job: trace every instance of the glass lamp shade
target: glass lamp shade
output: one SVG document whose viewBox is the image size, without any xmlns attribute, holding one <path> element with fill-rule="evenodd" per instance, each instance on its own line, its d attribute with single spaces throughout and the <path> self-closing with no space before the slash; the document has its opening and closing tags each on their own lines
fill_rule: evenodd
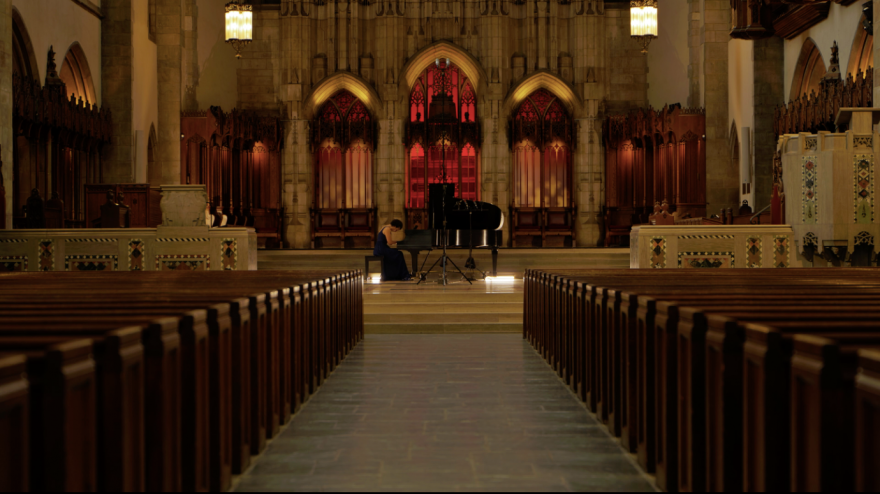
<svg viewBox="0 0 880 494">
<path fill-rule="evenodd" d="M 252 5 L 245 3 L 238 3 L 234 1 L 226 4 L 225 41 L 233 46 L 236 52 L 236 58 L 241 58 L 241 49 L 252 41 L 253 37 L 253 14 Z"/>
<path fill-rule="evenodd" d="M 658 11 L 656 3 L 648 1 L 649 2 L 631 2 L 631 36 L 649 36 L 658 37 Z"/>
<path fill-rule="evenodd" d="M 253 13 L 250 5 L 246 5 L 247 9 L 240 12 L 239 17 L 239 39 L 241 40 L 252 41 L 253 37 Z M 656 25 L 656 13 L 655 15 L 655 27 Z"/>
<path fill-rule="evenodd" d="M 239 10 L 227 10 L 226 15 L 225 40 L 228 41 L 239 39 Z"/>
<path fill-rule="evenodd" d="M 231 2 L 226 5 L 226 10 L 225 37 L 226 41 L 252 41 L 253 33 L 253 13 L 251 5 L 242 3 Z"/>
</svg>

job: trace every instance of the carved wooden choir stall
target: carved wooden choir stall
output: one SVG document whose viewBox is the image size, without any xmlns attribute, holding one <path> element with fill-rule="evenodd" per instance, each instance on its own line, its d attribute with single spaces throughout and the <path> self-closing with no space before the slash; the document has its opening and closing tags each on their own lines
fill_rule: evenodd
<svg viewBox="0 0 880 494">
<path fill-rule="evenodd" d="M 214 227 L 227 226 L 253 226 L 256 230 L 260 246 L 279 246 L 281 241 L 283 212 L 281 205 L 281 149 L 283 141 L 282 124 L 279 119 L 235 110 L 226 114 L 218 107 L 211 107 L 210 111 L 184 112 L 181 119 L 182 144 L 181 149 L 181 184 L 206 184 Z"/>
<path fill-rule="evenodd" d="M 373 196 L 373 165 L 377 131 L 375 120 L 361 101 L 346 89 L 333 95 L 319 110 L 311 126 L 311 142 L 314 159 L 314 201 L 311 210 L 311 235 L 313 248 L 332 247 L 370 247 L 375 240 L 376 232 L 376 208 Z"/>
<path fill-rule="evenodd" d="M 85 195 L 84 184 L 102 182 L 102 148 L 111 141 L 112 119 L 109 111 L 67 95 L 67 90 L 55 72 L 54 53 L 50 51 L 46 85 L 42 86 L 24 75 L 13 74 L 13 119 L 14 135 L 12 155 L 13 165 L 13 187 L 6 193 L 12 195 L 13 228 L 29 228 L 31 223 L 26 219 L 28 199 L 36 192 L 38 197 L 48 198 L 46 212 L 52 228 L 86 228 Z"/>
<path fill-rule="evenodd" d="M 676 214 L 680 218 L 698 218 L 706 215 L 706 183 L 705 112 L 701 109 L 664 108 L 658 111 L 651 109 L 637 109 L 626 115 L 607 116 L 603 125 L 606 161 L 605 246 L 627 241 L 631 226 L 649 222 L 649 217 L 655 210 L 655 204 L 667 202 L 667 212 Z"/>
</svg>

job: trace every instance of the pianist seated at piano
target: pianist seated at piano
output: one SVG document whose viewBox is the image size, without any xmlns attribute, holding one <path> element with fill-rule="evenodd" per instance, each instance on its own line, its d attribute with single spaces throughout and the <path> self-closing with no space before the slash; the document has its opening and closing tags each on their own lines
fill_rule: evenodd
<svg viewBox="0 0 880 494">
<path fill-rule="evenodd" d="M 379 233 L 373 255 L 384 257 L 383 268 L 383 281 L 391 281 L 396 280 L 409 281 L 412 279 L 405 260 L 403 253 L 396 249 L 397 243 L 394 238 L 396 233 L 401 232 L 403 224 L 400 220 L 396 219 L 388 225 L 383 226 Z"/>
</svg>

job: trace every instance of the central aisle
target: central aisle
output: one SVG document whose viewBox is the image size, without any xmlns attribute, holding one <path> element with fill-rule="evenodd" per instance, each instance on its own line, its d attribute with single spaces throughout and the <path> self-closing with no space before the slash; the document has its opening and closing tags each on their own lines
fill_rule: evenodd
<svg viewBox="0 0 880 494">
<path fill-rule="evenodd" d="M 349 356 L 241 480 L 237 491 L 403 490 L 578 491 L 586 490 L 653 491 L 652 487 L 533 350 L 518 334 L 430 335 L 373 335 L 369 335 Z"/>
</svg>

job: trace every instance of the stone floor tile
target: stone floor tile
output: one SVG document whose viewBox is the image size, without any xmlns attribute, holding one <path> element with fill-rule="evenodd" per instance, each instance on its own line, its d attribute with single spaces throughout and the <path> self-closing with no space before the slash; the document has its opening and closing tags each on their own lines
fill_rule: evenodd
<svg viewBox="0 0 880 494">
<path fill-rule="evenodd" d="M 368 335 L 310 400 L 237 485 L 237 491 L 462 491 L 539 491 L 652 490 L 650 485 L 612 439 L 520 336 L 508 334 L 471 334 L 463 335 Z"/>
</svg>

